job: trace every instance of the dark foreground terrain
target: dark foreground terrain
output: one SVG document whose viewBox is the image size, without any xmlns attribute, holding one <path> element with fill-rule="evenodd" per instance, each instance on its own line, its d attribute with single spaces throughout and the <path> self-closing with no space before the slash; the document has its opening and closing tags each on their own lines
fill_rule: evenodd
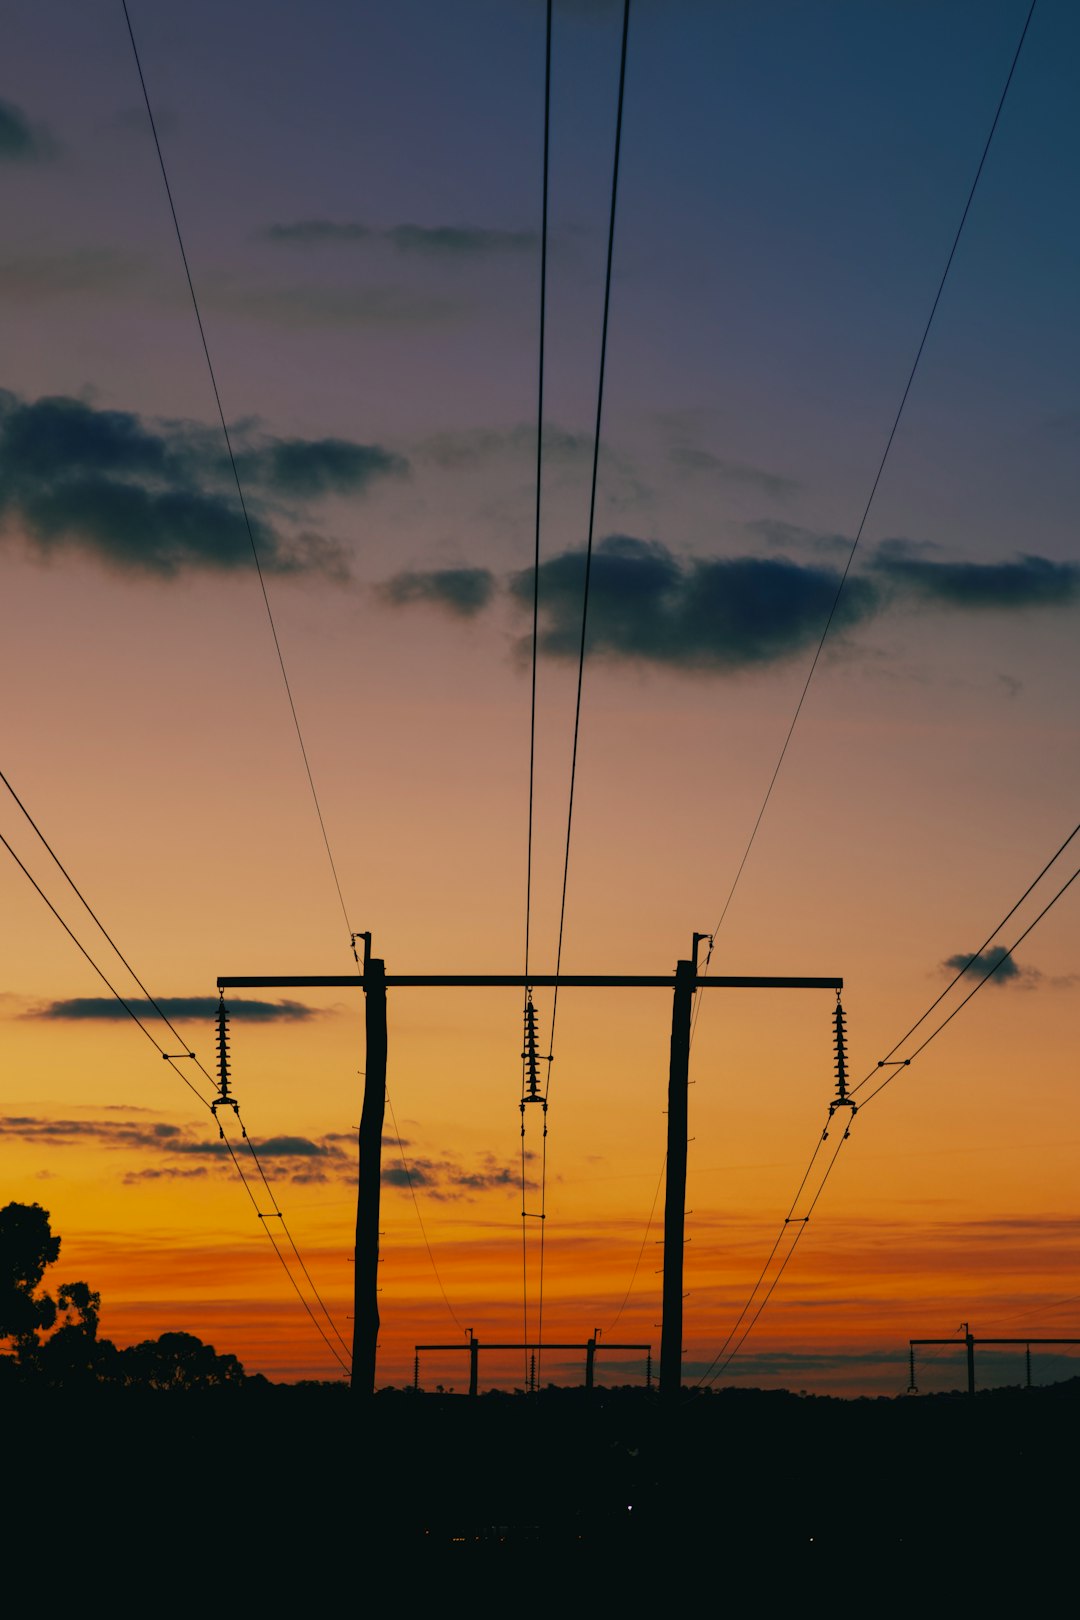
<svg viewBox="0 0 1080 1620">
<path fill-rule="evenodd" d="M 796 1596 L 846 1612 L 925 1600 L 939 1613 L 956 1601 L 1002 1597 L 1018 1583 L 1029 1601 L 1053 1595 L 1055 1572 L 1074 1568 L 1076 1539 L 1075 1436 L 1080 1400 L 1072 1384 L 1045 1390 L 847 1402 L 741 1390 L 691 1398 L 672 1413 L 639 1391 L 549 1391 L 535 1396 L 434 1396 L 386 1392 L 365 1403 L 334 1387 L 167 1394 L 137 1391 L 9 1391 L 3 1399 L 3 1527 L 9 1571 L 20 1565 L 60 1602 L 93 1592 L 172 1612 L 191 1603 L 292 1606 L 416 1607 L 432 1575 L 445 1595 L 486 1597 L 528 1611 L 609 1599 L 717 1604 L 750 1597 L 767 1609 Z"/>
</svg>

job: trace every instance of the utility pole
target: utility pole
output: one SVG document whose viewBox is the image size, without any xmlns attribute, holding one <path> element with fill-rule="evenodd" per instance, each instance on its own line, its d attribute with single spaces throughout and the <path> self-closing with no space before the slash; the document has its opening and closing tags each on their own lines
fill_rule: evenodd
<svg viewBox="0 0 1080 1620">
<path fill-rule="evenodd" d="M 671 1033 L 667 1106 L 667 1140 L 661 1342 L 659 1387 L 662 1400 L 677 1398 L 681 1388 L 683 1320 L 683 1276 L 686 1174 L 687 1170 L 689 1060 L 692 1002 L 697 979 L 697 948 L 702 935 L 693 934 L 693 959 L 680 959 L 676 966 Z"/>
<path fill-rule="evenodd" d="M 388 988 L 450 987 L 519 988 L 665 988 L 674 991 L 669 1068 L 663 1300 L 660 1387 L 665 1400 L 677 1399 L 681 1386 L 682 1332 L 682 1289 L 688 1106 L 688 1070 L 692 1000 L 696 989 L 843 989 L 840 977 L 767 976 L 697 976 L 697 948 L 704 934 L 694 934 L 691 958 L 678 961 L 674 975 L 535 975 L 386 974 L 384 960 L 371 956 L 371 935 L 357 935 L 364 940 L 363 972 L 349 975 L 218 976 L 217 988 L 360 988 L 365 992 L 366 1069 L 358 1148 L 359 1168 L 356 1226 L 353 1362 L 351 1384 L 354 1393 L 374 1393 L 379 1325 L 378 1290 L 381 1147 L 385 1102 L 387 1051 L 386 992 Z"/>
<path fill-rule="evenodd" d="M 387 1049 L 387 1023 L 384 961 L 370 957 L 370 933 L 364 937 L 364 973 L 366 1048 L 364 1092 L 358 1143 L 358 1183 L 354 1267 L 354 1317 L 352 1389 L 363 1394 L 374 1393 L 378 1334 L 379 1330 L 378 1283 L 381 1177 L 381 1148 L 385 1108 Z"/>
<path fill-rule="evenodd" d="M 965 1334 L 962 1342 L 966 1350 L 967 1393 L 970 1397 L 976 1393 L 975 1366 L 975 1344 L 1017 1347 L 1024 1345 L 1026 1354 L 1026 1385 L 1031 1388 L 1031 1367 L 1030 1350 L 1032 1345 L 1042 1347 L 1080 1344 L 1080 1338 L 1023 1338 L 977 1337 L 971 1332 L 969 1323 L 965 1322 L 959 1325 Z M 909 1393 L 917 1393 L 915 1378 L 915 1347 L 925 1345 L 958 1347 L 958 1340 L 953 1338 L 918 1338 L 909 1340 Z"/>
</svg>

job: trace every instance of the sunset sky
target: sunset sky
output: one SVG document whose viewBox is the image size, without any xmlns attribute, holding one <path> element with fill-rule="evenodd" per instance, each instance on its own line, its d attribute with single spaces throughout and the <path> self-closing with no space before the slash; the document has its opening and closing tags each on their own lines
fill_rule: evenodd
<svg viewBox="0 0 1080 1620">
<path fill-rule="evenodd" d="M 2 671 L 8 706 L 0 768 L 141 978 L 210 1070 L 217 975 L 349 973 L 349 929 L 369 930 L 389 973 L 521 973 L 524 951 L 545 8 L 541 0 L 128 3 L 196 291 L 345 907 L 335 890 L 231 476 L 120 0 L 16 6 L 0 82 Z M 629 44 L 590 611 L 562 968 L 570 973 L 668 973 L 723 913 L 871 490 L 1028 12 L 1028 0 L 633 0 Z M 1078 821 L 1080 272 L 1078 8 L 1039 0 L 933 326 L 796 731 L 711 957 L 719 974 L 843 976 L 852 1078 L 869 1073 L 984 941 L 1007 949 L 1079 865 L 1077 839 L 998 935 L 993 930 Z M 1077 883 L 924 1054 L 860 1114 L 775 1294 L 723 1379 L 842 1393 L 899 1393 L 911 1336 L 1078 1336 Z M 186 1328 L 277 1379 L 341 1373 L 290 1286 L 204 1109 L 117 1004 L 4 848 L 0 1201 L 40 1201 L 64 1243 L 52 1284 L 83 1277 L 103 1293 L 102 1330 L 120 1343 Z M 416 1342 L 519 1339 L 523 1328 L 519 1109 L 522 1000 L 518 991 L 391 991 L 388 1135 L 402 1138 L 385 1149 L 379 1383 L 409 1381 Z M 610 0 L 556 0 L 554 24 L 532 968 L 555 966 L 598 368 L 622 7 Z M 548 1136 L 544 1337 L 658 1343 L 669 995 L 567 988 L 559 999 Z M 688 1382 L 708 1370 L 759 1275 L 820 1134 L 834 1086 L 830 992 L 703 991 L 692 1052 L 684 1347 Z M 232 1084 L 296 1244 L 346 1340 L 363 1046 L 361 994 L 285 990 L 232 997 Z M 141 996 L 2 787 L 0 831 L 116 988 Z M 424 1381 L 462 1385 L 464 1356 L 426 1357 Z M 961 1358 L 927 1361 L 919 1388 L 953 1387 Z M 983 1353 L 985 1378 L 1020 1379 L 1023 1359 Z M 897 1057 L 911 1051 L 975 982 L 966 977 Z M 579 1360 L 551 1352 L 543 1376 L 576 1381 Z M 519 1361 L 481 1368 L 482 1381 L 522 1382 Z M 600 1370 L 638 1380 L 641 1356 L 612 1357 Z M 1068 1360 L 1044 1355 L 1038 1376 L 1066 1376 Z M 537 991 L 545 1052 L 552 993 Z"/>
</svg>

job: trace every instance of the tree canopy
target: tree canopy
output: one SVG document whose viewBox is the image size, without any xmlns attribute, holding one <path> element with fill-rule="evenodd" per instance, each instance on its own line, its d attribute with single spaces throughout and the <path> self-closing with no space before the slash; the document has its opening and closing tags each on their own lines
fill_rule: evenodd
<svg viewBox="0 0 1080 1620">
<path fill-rule="evenodd" d="M 60 1238 L 52 1235 L 48 1212 L 36 1203 L 28 1205 L 12 1202 L 0 1210 L 0 1340 L 13 1339 L 18 1344 L 35 1339 L 38 1331 L 50 1328 L 56 1319 L 56 1304 L 48 1294 L 36 1294 L 47 1266 L 55 1262 L 60 1251 Z"/>
<path fill-rule="evenodd" d="M 62 1240 L 52 1234 L 49 1212 L 37 1204 L 10 1203 L 0 1211 L 0 1352 L 6 1342 L 9 1353 L 0 1355 L 0 1371 L 8 1379 L 55 1388 L 83 1388 L 100 1385 L 186 1392 L 237 1386 L 245 1382 L 245 1371 L 235 1355 L 221 1354 L 191 1333 L 174 1331 L 123 1349 L 98 1335 L 102 1296 L 82 1280 L 60 1284 L 55 1300 L 40 1288 L 46 1269 L 57 1260 Z"/>
</svg>

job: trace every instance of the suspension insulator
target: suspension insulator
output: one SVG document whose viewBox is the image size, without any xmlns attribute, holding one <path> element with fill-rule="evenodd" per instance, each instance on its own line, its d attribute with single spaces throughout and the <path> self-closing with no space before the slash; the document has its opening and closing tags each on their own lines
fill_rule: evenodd
<svg viewBox="0 0 1080 1620">
<path fill-rule="evenodd" d="M 846 1022 L 842 1006 L 838 997 L 833 1017 L 835 1049 L 835 1070 L 837 1085 L 836 1105 L 848 1105 L 847 1084 Z"/>
<path fill-rule="evenodd" d="M 541 1101 L 537 1025 L 537 1015 L 530 990 L 527 995 L 524 1011 L 524 1049 L 521 1055 L 525 1066 L 523 1100 L 529 1102 Z"/>
<path fill-rule="evenodd" d="M 219 1095 L 211 1105 L 215 1115 L 218 1106 L 231 1106 L 236 1112 L 239 1105 L 229 1090 L 229 1049 L 228 1012 L 222 996 L 217 1013 L 217 1047 Z"/>
</svg>

